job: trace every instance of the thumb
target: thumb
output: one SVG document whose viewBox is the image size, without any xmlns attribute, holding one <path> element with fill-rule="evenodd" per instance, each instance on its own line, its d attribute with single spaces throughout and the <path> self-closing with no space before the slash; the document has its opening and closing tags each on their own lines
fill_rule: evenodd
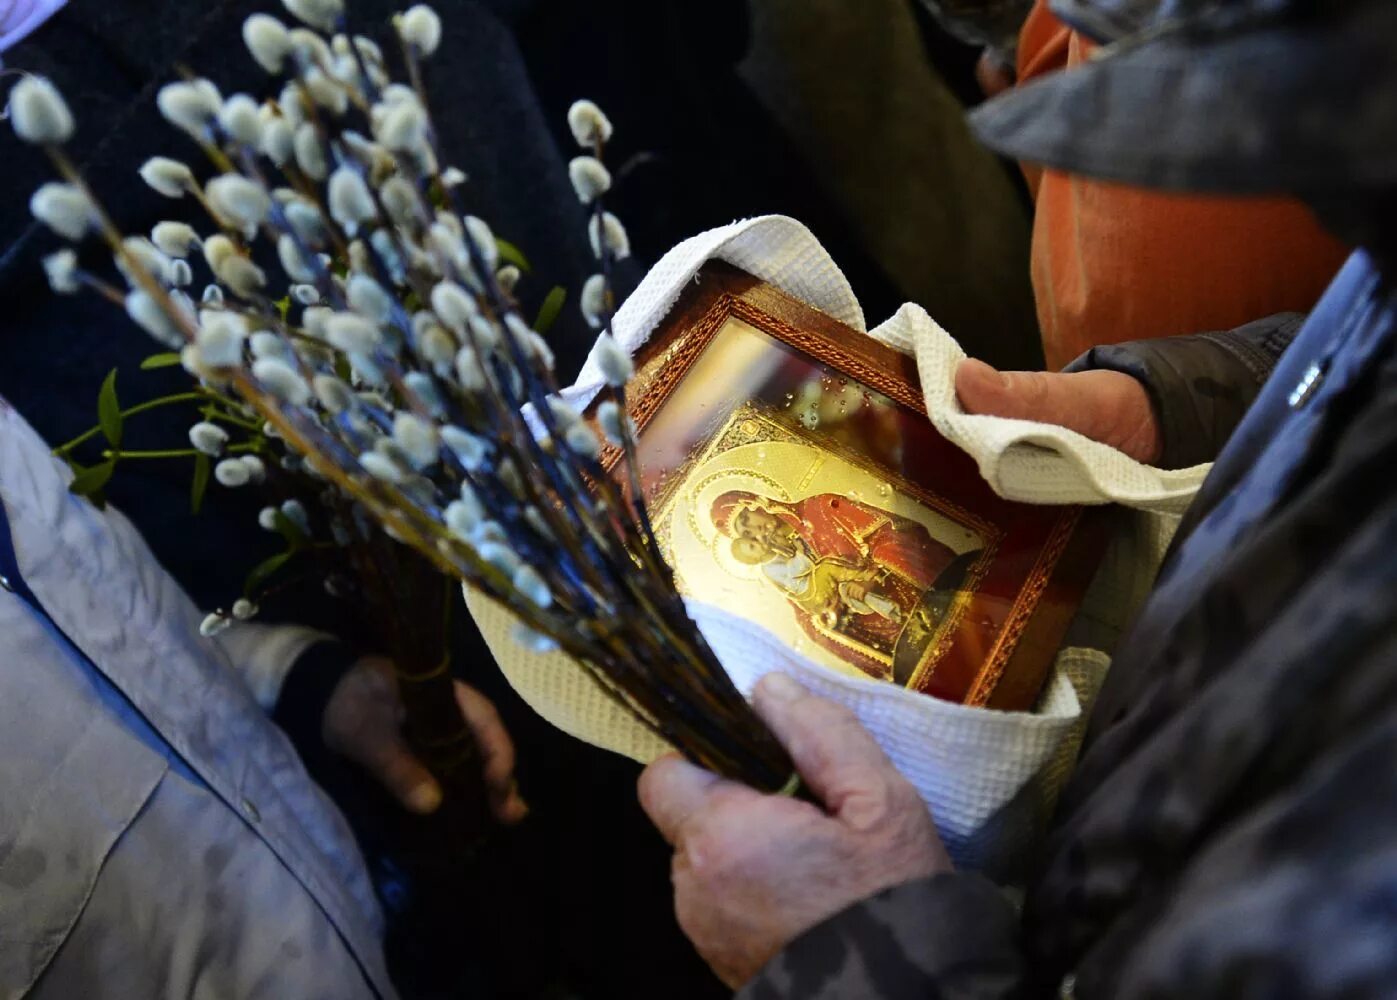
<svg viewBox="0 0 1397 1000">
<path fill-rule="evenodd" d="M 361 745 L 349 753 L 407 809 L 416 814 L 430 814 L 438 808 L 442 800 L 442 792 L 439 784 L 399 734 L 385 735 L 370 745 Z"/>
<path fill-rule="evenodd" d="M 965 359 L 955 372 L 955 390 L 965 412 L 1058 425 L 1120 450 L 1142 462 L 1156 461 L 1162 450 L 1162 438 L 1153 405 L 1142 383 L 1120 371 L 1098 370 L 1073 373 L 1023 372 L 1000 372 L 978 359 Z"/>
</svg>

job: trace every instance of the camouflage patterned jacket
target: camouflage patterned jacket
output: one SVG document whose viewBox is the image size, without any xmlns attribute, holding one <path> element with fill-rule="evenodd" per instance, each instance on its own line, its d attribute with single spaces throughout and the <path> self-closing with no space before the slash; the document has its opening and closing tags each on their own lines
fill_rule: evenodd
<svg viewBox="0 0 1397 1000">
<path fill-rule="evenodd" d="M 900 886 L 846 910 L 798 939 L 739 994 L 744 998 L 1120 997 L 1380 997 L 1397 990 L 1397 574 L 1397 293 L 1366 254 L 1354 256 L 1298 334 L 1291 316 L 1226 333 L 1097 349 L 1078 364 L 1128 371 L 1144 380 L 1159 404 L 1169 455 L 1177 465 L 1196 460 L 1237 425 L 1184 525 L 1148 604 L 1119 650 L 1020 918 L 988 881 L 958 873 Z"/>
<path fill-rule="evenodd" d="M 975 115 L 980 135 L 1002 152 L 1128 183 L 1195 190 L 1304 192 L 1330 227 L 1360 247 L 1305 323 L 1283 316 L 1231 332 L 1095 349 L 1077 364 L 1125 371 L 1144 381 L 1156 404 L 1166 440 L 1166 465 L 1218 458 L 1138 619 L 1121 644 L 1020 913 L 978 875 L 950 874 L 896 887 L 838 914 L 792 943 L 740 992 L 744 1000 L 1046 997 L 1109 998 L 1361 998 L 1397 996 L 1397 482 L 1397 228 L 1397 7 L 1388 0 L 1054 0 L 1055 11 L 1106 42 L 1140 32 L 1088 67 L 1025 88 Z"/>
</svg>

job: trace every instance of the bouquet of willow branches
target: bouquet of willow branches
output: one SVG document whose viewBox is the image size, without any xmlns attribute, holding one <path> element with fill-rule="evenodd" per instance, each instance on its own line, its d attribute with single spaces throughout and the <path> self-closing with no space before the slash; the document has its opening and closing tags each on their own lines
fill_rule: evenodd
<svg viewBox="0 0 1397 1000">
<path fill-rule="evenodd" d="M 90 289 L 113 300 L 199 379 L 205 418 L 190 431 L 196 450 L 222 454 L 213 474 L 227 486 L 275 473 L 313 482 L 314 516 L 299 506 L 270 511 L 305 533 L 322 524 L 332 543 L 359 552 L 376 540 L 374 564 L 357 572 L 381 583 L 369 596 L 397 614 L 394 558 L 467 583 L 507 606 L 518 619 L 516 639 L 539 651 L 561 647 L 640 720 L 699 764 L 767 791 L 789 785 L 790 760 L 737 691 L 687 615 L 653 535 L 636 474 L 634 432 L 624 398 L 633 363 L 610 335 L 613 263 L 630 252 L 623 225 L 602 204 L 612 180 L 601 158 L 613 126 L 593 103 L 577 102 L 568 113 L 570 129 L 585 153 L 568 165 L 600 267 L 581 290 L 581 308 L 600 335 L 593 353 L 611 388 L 591 424 L 557 396 L 551 348 L 520 315 L 499 243 L 486 221 L 464 210 L 465 175 L 444 163 L 426 98 L 422 64 L 441 42 L 441 21 L 420 5 L 394 17 L 400 61 L 349 29 L 342 0 L 282 0 L 301 27 L 261 14 L 248 18 L 242 34 L 254 59 L 280 84 L 274 100 L 222 94 L 204 78 L 169 83 L 157 95 L 161 114 L 196 144 L 216 174 L 205 182 L 179 160 L 156 157 L 141 167 L 141 176 L 163 196 L 196 200 L 210 219 L 206 234 L 178 221 L 159 224 L 148 239 L 120 234 L 63 149 L 75 129 L 71 113 L 51 82 L 30 76 L 15 86 L 9 104 L 16 133 L 45 150 L 62 179 L 45 185 L 31 198 L 33 214 L 71 242 L 96 232 L 106 241 L 129 288 L 122 290 L 79 268 L 71 248 L 45 259 L 51 285 L 61 294 Z M 603 438 L 622 449 L 627 490 L 610 479 L 598 460 Z M 227 423 L 256 429 L 254 448 L 228 455 Z M 197 303 L 186 291 L 201 265 L 212 277 Z M 446 672 L 418 661 L 406 665 L 408 682 Z M 273 469 L 253 452 L 284 449 Z M 400 62 L 406 84 L 389 75 L 392 61 Z M 451 704 L 448 682 L 433 711 Z M 279 263 L 285 282 L 268 274 Z"/>
</svg>

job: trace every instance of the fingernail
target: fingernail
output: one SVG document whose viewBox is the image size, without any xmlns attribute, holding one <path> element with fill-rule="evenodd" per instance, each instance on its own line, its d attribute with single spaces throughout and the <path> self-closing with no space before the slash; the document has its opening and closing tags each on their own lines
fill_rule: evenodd
<svg viewBox="0 0 1397 1000">
<path fill-rule="evenodd" d="M 409 791 L 407 798 L 408 807 L 414 812 L 425 814 L 435 811 L 439 806 L 442 800 L 442 794 L 439 786 L 431 782 L 425 782 L 416 786 Z"/>
<path fill-rule="evenodd" d="M 785 703 L 795 700 L 806 693 L 804 688 L 796 681 L 788 675 L 777 672 L 766 674 L 759 682 L 764 698 L 781 703 Z"/>
</svg>

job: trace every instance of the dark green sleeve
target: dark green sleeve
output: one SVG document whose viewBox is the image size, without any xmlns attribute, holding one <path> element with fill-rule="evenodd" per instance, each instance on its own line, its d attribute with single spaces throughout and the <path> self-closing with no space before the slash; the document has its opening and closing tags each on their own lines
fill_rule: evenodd
<svg viewBox="0 0 1397 1000">
<path fill-rule="evenodd" d="M 1283 313 L 1228 331 L 1140 341 L 1094 348 L 1067 366 L 1066 371 L 1105 369 L 1127 373 L 1144 384 L 1153 402 L 1163 436 L 1162 468 L 1184 468 L 1212 461 L 1218 455 L 1305 320 L 1301 314 Z"/>
<path fill-rule="evenodd" d="M 1021 992 L 1024 966 L 1019 943 L 1018 916 L 994 884 L 975 874 L 943 874 L 888 889 L 837 914 L 796 939 L 738 993 L 738 1000 L 924 1000 L 936 999 L 995 1000 L 1017 996 Z"/>
</svg>

